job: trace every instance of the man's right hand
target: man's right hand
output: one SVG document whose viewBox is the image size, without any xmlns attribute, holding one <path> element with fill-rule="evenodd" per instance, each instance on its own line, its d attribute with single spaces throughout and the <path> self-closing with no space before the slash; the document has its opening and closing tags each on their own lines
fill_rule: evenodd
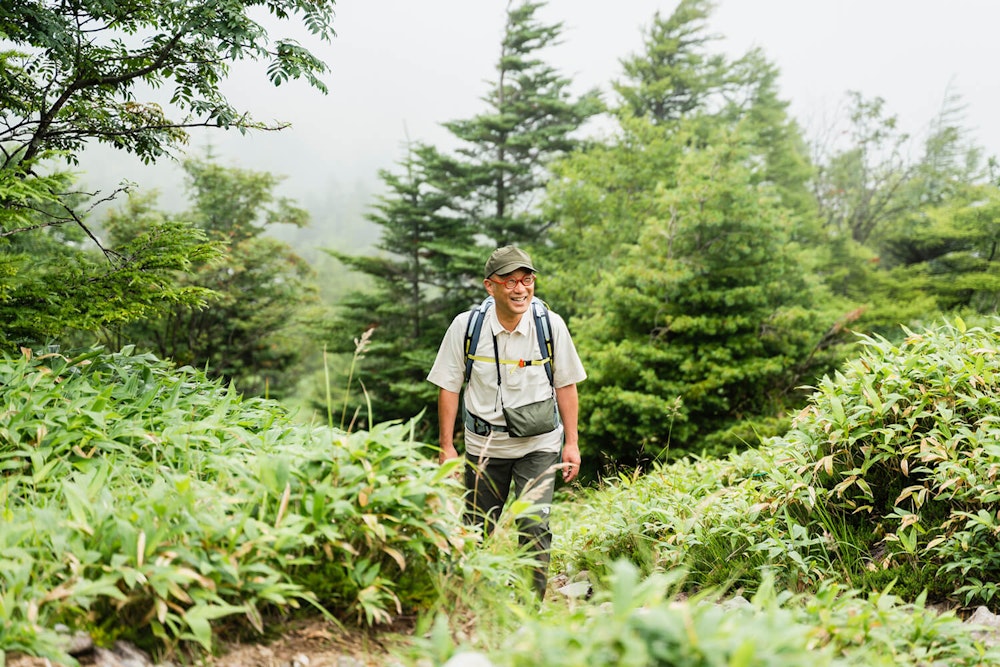
<svg viewBox="0 0 1000 667">
<path fill-rule="evenodd" d="M 453 444 L 448 444 L 446 445 L 441 445 L 439 455 L 439 463 L 443 463 L 451 459 L 458 457 L 458 453 Z"/>
<path fill-rule="evenodd" d="M 439 457 L 439 464 L 459 456 L 454 444 L 454 425 L 457 417 L 459 405 L 459 394 L 441 388 L 439 392 L 438 401 L 439 435 L 440 450 Z"/>
</svg>

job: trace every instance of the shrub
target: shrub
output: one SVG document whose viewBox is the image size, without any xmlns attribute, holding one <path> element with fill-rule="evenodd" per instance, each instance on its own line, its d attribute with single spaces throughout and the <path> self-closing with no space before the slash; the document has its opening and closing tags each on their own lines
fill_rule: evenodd
<svg viewBox="0 0 1000 667">
<path fill-rule="evenodd" d="M 787 435 L 771 444 L 787 453 L 789 461 L 796 461 L 806 483 L 821 492 L 828 511 L 838 513 L 846 522 L 870 524 L 881 541 L 867 556 L 873 568 L 883 569 L 905 564 L 922 569 L 929 581 L 961 590 L 967 603 L 976 600 L 997 606 L 995 581 L 1000 573 L 1000 550 L 995 539 L 1000 530 L 996 517 L 1000 495 L 996 482 L 1000 466 L 1000 426 L 997 409 L 1000 386 L 1000 328 L 968 328 L 960 319 L 918 332 L 909 331 L 899 344 L 880 338 L 863 338 L 865 353 L 834 376 L 823 380 Z"/>
<path fill-rule="evenodd" d="M 958 320 L 916 333 L 909 330 L 898 344 L 881 338 L 863 337 L 863 354 L 832 377 L 823 379 L 785 437 L 768 439 L 762 447 L 723 459 L 688 460 L 657 467 L 641 478 L 622 477 L 589 494 L 566 515 L 557 508 L 557 518 L 569 524 L 557 530 L 557 559 L 568 569 L 592 569 L 599 574 L 618 557 L 629 559 L 646 572 L 683 566 L 689 589 L 720 585 L 755 590 L 767 570 L 779 585 L 795 591 L 815 590 L 822 580 L 836 578 L 857 589 L 883 590 L 895 581 L 896 591 L 911 601 L 926 589 L 934 599 L 1000 606 L 1000 561 L 997 476 L 1000 471 L 1000 422 L 996 415 L 1000 385 L 1000 329 L 967 328 Z"/>
<path fill-rule="evenodd" d="M 641 580 L 635 568 L 621 561 L 611 566 L 608 586 L 596 592 L 592 604 L 575 605 L 526 619 L 520 629 L 489 654 L 497 667 L 529 667 L 541 664 L 559 667 L 678 665 L 697 667 L 721 667 L 731 665 L 771 667 L 808 665 L 849 667 L 947 665 L 971 667 L 998 663 L 1000 648 L 984 646 L 953 613 L 938 614 L 925 608 L 922 598 L 910 605 L 884 592 L 861 596 L 834 584 L 822 585 L 815 595 L 779 592 L 767 576 L 750 603 L 733 599 L 714 604 L 705 594 L 683 600 L 676 599 L 676 578 L 659 574 Z"/>
<path fill-rule="evenodd" d="M 426 584 L 461 557 L 466 536 L 456 504 L 458 484 L 447 477 L 451 469 L 424 458 L 408 424 L 390 424 L 351 434 L 324 427 L 296 425 L 278 404 L 260 399 L 246 400 L 191 368 L 180 368 L 128 349 L 114 355 L 95 351 L 72 359 L 55 354 L 0 359 L 0 506 L 5 528 L 0 533 L 0 558 L 13 566 L 0 568 L 0 647 L 57 656 L 50 630 L 58 623 L 87 627 L 110 639 L 122 632 L 144 646 L 195 642 L 208 649 L 216 620 L 241 618 L 247 626 L 262 630 L 264 614 L 310 604 L 335 617 L 383 623 L 400 612 L 426 608 L 437 593 Z"/>
</svg>

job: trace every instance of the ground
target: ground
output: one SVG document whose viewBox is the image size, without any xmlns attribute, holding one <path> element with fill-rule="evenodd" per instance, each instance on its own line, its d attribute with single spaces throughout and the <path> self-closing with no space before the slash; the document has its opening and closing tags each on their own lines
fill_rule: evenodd
<svg viewBox="0 0 1000 667">
<path fill-rule="evenodd" d="M 266 644 L 240 644 L 223 646 L 223 654 L 207 663 L 212 667 L 351 667 L 384 667 L 393 663 L 392 650 L 401 646 L 405 640 L 407 628 L 395 628 L 379 633 L 353 628 L 338 628 L 326 620 L 318 619 L 299 623 L 292 627 L 278 639 Z"/>
<path fill-rule="evenodd" d="M 393 653 L 405 645 L 412 630 L 410 624 L 402 623 L 390 628 L 374 631 L 348 627 L 341 628 L 326 619 L 317 618 L 290 623 L 278 639 L 258 642 L 234 643 L 220 642 L 218 656 L 202 660 L 199 664 L 203 667 L 387 667 L 400 663 Z M 154 663 L 138 653 L 104 651 L 79 656 L 80 667 L 153 667 Z M 42 658 L 7 655 L 6 667 L 61 667 L 55 663 Z M 184 660 L 179 660 L 174 664 L 188 664 Z"/>
</svg>

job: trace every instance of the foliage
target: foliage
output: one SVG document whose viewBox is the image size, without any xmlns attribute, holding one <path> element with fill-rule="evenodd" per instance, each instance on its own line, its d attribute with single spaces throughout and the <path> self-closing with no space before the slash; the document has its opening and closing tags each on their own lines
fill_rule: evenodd
<svg viewBox="0 0 1000 667">
<path fill-rule="evenodd" d="M 57 221 L 73 221 L 76 214 L 55 192 L 71 186 L 67 174 L 57 174 L 41 178 L 22 178 L 16 170 L 0 169 L 0 284 L 0 347 L 10 351 L 21 345 L 41 345 L 61 340 L 76 330 L 90 331 L 150 316 L 176 304 L 195 308 L 204 305 L 208 293 L 198 286 L 177 284 L 174 280 L 175 273 L 190 268 L 194 263 L 211 261 L 219 251 L 201 232 L 183 223 L 154 218 L 130 237 L 103 248 L 101 255 L 83 249 L 86 227 L 55 224 L 50 216 L 57 216 Z"/>
<path fill-rule="evenodd" d="M 817 246 L 817 269 L 834 292 L 866 305 L 866 311 L 857 324 L 862 330 L 892 337 L 899 331 L 898 323 L 916 327 L 941 313 L 969 310 L 981 313 L 992 313 L 997 291 L 992 251 L 995 234 L 990 220 L 995 184 L 989 181 L 980 150 L 970 143 L 962 123 L 960 100 L 954 95 L 947 96 L 940 114 L 932 121 L 918 153 L 916 140 L 901 131 L 882 98 L 866 99 L 857 93 L 849 94 L 847 126 L 829 129 L 829 137 L 815 140 L 816 176 L 813 187 L 826 240 Z"/>
<path fill-rule="evenodd" d="M 720 665 L 800 665 L 804 653 L 810 652 L 810 661 L 820 665 L 833 664 L 830 650 L 810 651 L 810 633 L 806 626 L 795 621 L 792 613 L 775 605 L 760 612 L 692 602 L 680 605 L 671 604 L 669 596 L 671 581 L 661 575 L 640 580 L 635 569 L 618 564 L 607 588 L 596 596 L 595 602 L 604 604 L 580 608 L 562 622 L 530 622 L 507 649 L 497 656 L 499 665 L 518 667 L 541 664 L 564 666 Z"/>
<path fill-rule="evenodd" d="M 709 51 L 713 37 L 705 31 L 712 3 L 693 0 L 681 2 L 668 18 L 657 15 L 646 36 L 644 52 L 624 61 L 625 77 L 615 85 L 622 100 L 616 114 L 617 132 L 607 143 L 592 145 L 556 163 L 546 205 L 556 223 L 544 262 L 555 269 L 546 295 L 556 303 L 565 303 L 590 379 L 581 389 L 582 442 L 592 475 L 611 465 L 635 466 L 665 455 L 695 450 L 717 453 L 782 431 L 786 408 L 798 402 L 795 387 L 830 369 L 841 357 L 842 331 L 858 304 L 830 296 L 815 269 L 819 231 L 807 183 L 812 173 L 800 133 L 776 91 L 777 69 L 755 50 L 733 61 Z"/>
<path fill-rule="evenodd" d="M 797 125 L 787 114 L 788 102 L 781 99 L 777 89 L 778 70 L 757 48 L 732 61 L 720 53 L 712 53 L 708 47 L 719 37 L 707 32 L 707 23 L 715 4 L 707 0 L 682 0 L 667 18 L 657 12 L 644 37 L 644 51 L 621 61 L 625 76 L 613 85 L 621 100 L 615 114 L 622 120 L 631 117 L 643 119 L 667 130 L 700 118 L 708 125 L 742 123 L 763 164 L 752 183 L 767 182 L 776 187 L 785 206 L 799 214 L 811 216 L 815 208 L 807 186 L 812 174 L 805 142 Z"/>
<path fill-rule="evenodd" d="M 703 110 L 711 104 L 720 102 L 718 94 L 730 77 L 729 64 L 721 54 L 711 54 L 705 47 L 716 38 L 706 32 L 707 24 L 713 5 L 709 0 L 682 0 L 667 18 L 657 12 L 644 37 L 644 51 L 623 60 L 624 79 L 615 82 L 614 88 L 621 98 L 623 107 L 633 116 L 647 118 L 656 123 L 674 122 Z"/>
<path fill-rule="evenodd" d="M 131 197 L 127 208 L 110 213 L 105 224 L 111 240 L 125 243 L 155 221 L 166 220 L 179 225 L 185 221 L 223 249 L 221 255 L 210 260 L 193 262 L 189 270 L 174 279 L 178 286 L 212 294 L 209 302 L 196 308 L 182 303 L 153 317 L 104 331 L 104 340 L 113 350 L 130 343 L 180 364 L 205 368 L 209 377 L 235 381 L 238 389 L 252 395 L 285 396 L 298 380 L 294 370 L 306 343 L 300 333 L 301 321 L 311 316 L 317 290 L 311 269 L 288 245 L 267 235 L 268 230 L 279 225 L 305 226 L 308 214 L 289 200 L 274 194 L 282 179 L 271 174 L 218 165 L 209 159 L 189 159 L 184 162 L 191 208 L 176 215 L 157 210 L 155 196 L 148 198 Z"/>
<path fill-rule="evenodd" d="M 937 205 L 929 204 L 899 221 L 891 231 L 884 232 L 879 244 L 887 273 L 886 281 L 891 283 L 897 292 L 906 295 L 917 293 L 932 301 L 931 307 L 943 312 L 969 311 L 979 313 L 995 313 L 1000 302 L 1000 273 L 996 248 L 998 238 L 997 213 L 1000 202 L 1000 190 L 993 184 L 957 186 L 945 202 Z"/>
<path fill-rule="evenodd" d="M 442 337 L 452 318 L 483 298 L 481 268 L 491 248 L 512 243 L 524 245 L 543 240 L 548 229 L 535 200 L 549 178 L 549 162 L 576 149 L 581 142 L 573 136 L 583 123 L 601 109 L 596 90 L 573 100 L 569 91 L 570 81 L 541 59 L 540 53 L 557 42 L 562 26 L 541 24 L 536 15 L 541 3 L 526 2 L 510 4 L 494 83 L 484 100 L 487 110 L 471 118 L 444 123 L 460 144 L 453 155 L 425 145 L 409 146 L 398 173 L 383 170 L 380 175 L 387 188 L 370 217 L 382 230 L 377 257 L 350 257 L 340 253 L 332 253 L 352 268 L 373 277 L 374 290 L 349 294 L 341 303 L 341 316 L 328 327 L 329 349 L 348 353 L 353 335 L 376 326 L 367 363 L 366 385 L 378 409 L 377 419 L 408 419 L 432 406 L 437 391 L 424 380 Z M 428 430 L 436 431 L 436 414 L 429 410 Z"/>
<path fill-rule="evenodd" d="M 648 212 L 637 241 L 618 270 L 604 281 L 600 310 L 580 319 L 576 329 L 591 375 L 580 401 L 584 430 L 600 447 L 587 453 L 593 458 L 634 465 L 669 451 L 731 447 L 741 443 L 724 440 L 726 431 L 744 420 L 754 421 L 777 415 L 798 401 L 793 389 L 826 370 L 822 348 L 836 318 L 815 308 L 822 292 L 810 282 L 790 240 L 791 224 L 769 188 L 749 186 L 748 154 L 738 135 L 717 137 L 701 151 L 684 153 L 678 162 L 675 187 L 660 189 Z"/>
<path fill-rule="evenodd" d="M 5 82 L 0 92 L 0 144 L 4 144 L 4 170 L 18 163 L 31 164 L 43 153 L 62 150 L 72 160 L 88 140 L 94 139 L 134 153 L 152 162 L 186 140 L 185 128 L 199 126 L 247 129 L 260 126 L 228 101 L 219 86 L 233 62 L 246 59 L 266 61 L 269 80 L 276 85 L 299 78 L 324 91 L 320 76 L 327 66 L 292 39 L 271 39 L 251 10 L 261 3 L 244 0 L 187 0 L 167 4 L 145 0 L 110 3 L 89 0 L 68 5 L 46 2 L 7 4 L 0 12 L 0 32 L 5 38 L 5 50 L 0 53 L 0 77 Z M 323 39 L 332 38 L 332 0 L 275 0 L 265 3 L 269 14 L 284 21 L 298 16 L 309 31 Z M 172 84 L 169 104 L 185 117 L 173 121 L 159 103 L 137 99 L 143 92 Z"/>
<path fill-rule="evenodd" d="M 821 383 L 810 406 L 797 419 L 796 426 L 784 439 L 785 447 L 796 452 L 807 482 L 830 491 L 828 507 L 871 525 L 886 549 L 872 558 L 878 567 L 919 562 L 927 577 L 955 586 L 971 600 L 995 604 L 993 587 L 981 583 L 995 577 L 1000 560 L 993 541 L 994 509 L 1000 497 L 994 491 L 999 452 L 993 444 L 997 438 L 993 406 L 998 389 L 995 354 L 1000 328 L 967 328 L 960 318 L 951 323 L 908 335 L 899 345 L 880 338 L 865 338 L 866 354 L 836 376 Z"/>
<path fill-rule="evenodd" d="M 878 592 L 864 596 L 830 582 L 813 594 L 792 595 L 766 583 L 750 600 L 717 599 L 711 590 L 685 600 L 676 597 L 676 575 L 658 574 L 642 579 L 631 565 L 616 562 L 607 584 L 596 591 L 592 601 L 581 604 L 559 605 L 525 617 L 522 626 L 495 646 L 487 646 L 490 664 L 506 667 L 546 664 L 561 667 L 676 665 L 718 666 L 741 665 L 794 665 L 811 664 L 844 667 L 940 664 L 974 666 L 990 664 L 1000 658 L 1000 650 L 985 645 L 952 613 L 939 614 L 925 607 L 923 600 L 908 604 L 887 593 Z M 435 627 L 436 643 L 425 651 L 441 663 L 450 655 L 464 654 Z"/>
<path fill-rule="evenodd" d="M 850 142 L 844 147 L 821 144 L 816 145 L 818 167 L 814 190 L 824 227 L 834 236 L 848 236 L 862 245 L 889 220 L 905 210 L 908 204 L 905 195 L 907 182 L 914 177 L 916 166 L 905 158 L 905 150 L 910 137 L 899 130 L 897 117 L 887 114 L 883 98 L 866 99 L 855 91 L 849 94 L 849 122 Z"/>
<path fill-rule="evenodd" d="M 897 591 L 912 602 L 925 590 L 937 601 L 996 605 L 997 552 L 995 542 L 997 457 L 992 409 L 998 389 L 994 354 L 1000 329 L 967 328 L 960 320 L 915 333 L 910 331 L 902 344 L 865 336 L 864 353 L 833 376 L 824 378 L 786 436 L 769 440 L 764 446 L 722 459 L 687 460 L 656 468 L 642 477 L 620 476 L 573 509 L 572 523 L 557 531 L 555 560 L 571 571 L 585 569 L 599 574 L 618 558 L 630 559 L 647 572 L 684 567 L 689 587 L 722 586 L 757 590 L 766 571 L 780 587 L 796 591 L 818 590 L 821 581 L 837 580 L 863 590 L 882 590 L 898 579 Z"/>
<path fill-rule="evenodd" d="M 421 456 L 407 425 L 386 425 L 349 435 L 327 427 L 295 425 L 277 404 L 259 399 L 245 400 L 190 368 L 179 368 L 127 349 L 114 355 L 95 351 L 71 358 L 58 355 L 7 357 L 0 366 L 0 500 L 5 528 L 0 535 L 0 550 L 9 566 L 0 571 L 0 650 L 18 649 L 58 657 L 51 631 L 60 622 L 167 648 L 189 641 L 210 648 L 214 629 L 224 622 L 262 631 L 265 617 L 309 603 L 336 617 L 375 624 L 429 605 L 437 598 L 438 574 L 461 558 L 466 538 L 449 471 Z"/>
<path fill-rule="evenodd" d="M 273 19 L 301 22 L 310 33 L 324 40 L 332 38 L 333 0 L 182 0 L 178 2 L 84 0 L 67 4 L 47 1 L 7 3 L 0 7 L 0 206 L 0 305 L 3 309 L 0 345 L 42 344 L 73 329 L 92 330 L 148 317 L 162 307 L 203 305 L 206 293 L 172 284 L 171 275 L 210 258 L 213 251 L 192 228 L 160 224 L 122 246 L 106 246 L 88 226 L 87 213 L 96 205 L 115 196 L 117 191 L 102 199 L 72 191 L 70 178 L 53 173 L 63 161 L 74 164 L 87 141 L 98 141 L 132 153 L 149 163 L 174 152 L 187 141 L 187 130 L 194 127 L 250 129 L 273 127 L 257 122 L 230 103 L 220 87 L 232 63 L 246 59 L 266 62 L 268 78 L 275 86 L 300 77 L 321 90 L 325 65 L 293 39 L 268 37 L 256 9 L 262 5 Z M 86 244 L 103 253 L 104 264 L 84 252 Z M 172 89 L 159 97 L 155 91 L 166 86 Z"/>
<path fill-rule="evenodd" d="M 472 226 L 451 209 L 450 184 L 441 169 L 442 156 L 435 148 L 424 145 L 413 145 L 401 165 L 401 173 L 379 172 L 389 191 L 380 197 L 368 219 L 380 226 L 379 257 L 359 257 L 331 251 L 342 263 L 375 279 L 373 290 L 351 292 L 338 303 L 339 317 L 323 332 L 332 352 L 347 353 L 350 332 L 374 329 L 365 366 L 365 389 L 378 411 L 377 419 L 409 418 L 425 410 L 437 398 L 433 387 L 424 381 L 443 333 L 454 315 L 470 305 L 478 292 L 473 286 L 480 272 L 473 268 L 480 260 Z"/>
<path fill-rule="evenodd" d="M 526 1 L 508 6 L 506 25 L 493 89 L 484 98 L 489 110 L 470 119 L 450 121 L 443 125 L 461 142 L 453 167 L 457 199 L 451 203 L 472 225 L 474 232 L 483 234 L 496 247 L 512 244 L 526 245 L 543 239 L 548 226 L 539 215 L 533 199 L 548 181 L 547 163 L 556 157 L 570 153 L 581 144 L 573 134 L 587 119 L 601 111 L 598 93 L 595 89 L 573 100 L 568 92 L 571 82 L 539 57 L 540 51 L 557 43 L 563 24 L 545 25 L 534 16 L 543 3 Z"/>
</svg>

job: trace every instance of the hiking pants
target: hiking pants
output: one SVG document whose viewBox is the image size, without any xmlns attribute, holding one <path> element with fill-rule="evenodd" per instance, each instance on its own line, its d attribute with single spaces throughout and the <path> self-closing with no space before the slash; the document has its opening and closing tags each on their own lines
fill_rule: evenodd
<svg viewBox="0 0 1000 667">
<path fill-rule="evenodd" d="M 517 523 L 520 544 L 533 552 L 537 565 L 533 573 L 533 584 L 539 599 L 543 598 L 546 586 L 552 536 L 549 525 L 549 517 L 555 482 L 555 465 L 562 461 L 558 452 L 533 452 L 521 458 L 515 459 L 484 458 L 481 462 L 477 456 L 467 454 L 465 470 L 466 502 L 465 522 L 469 524 L 482 526 L 485 535 L 492 534 L 509 494 L 512 480 L 517 498 L 523 498 L 536 506 L 530 514 L 519 517 Z"/>
</svg>

